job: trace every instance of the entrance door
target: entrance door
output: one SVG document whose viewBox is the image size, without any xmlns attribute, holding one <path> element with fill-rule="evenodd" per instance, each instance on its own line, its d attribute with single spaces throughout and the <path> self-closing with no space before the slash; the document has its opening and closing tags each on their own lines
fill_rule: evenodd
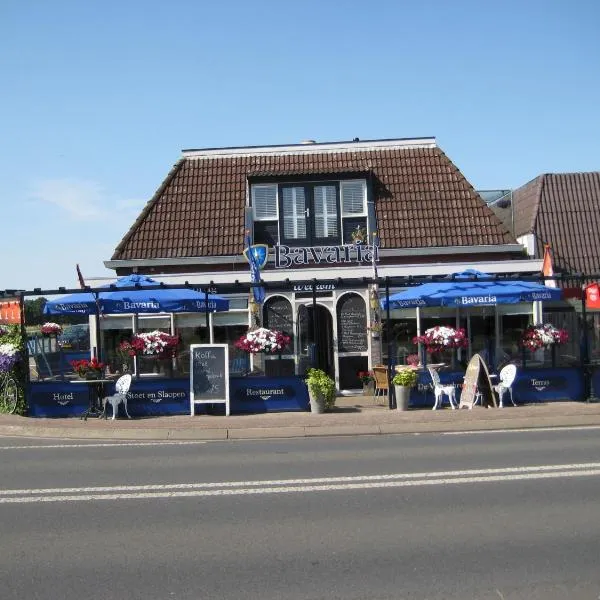
<svg viewBox="0 0 600 600">
<path fill-rule="evenodd" d="M 308 367 L 314 367 L 322 370 L 334 378 L 333 343 L 333 324 L 331 315 L 328 309 L 320 305 L 312 305 L 300 306 L 298 310 L 298 337 L 300 345 L 300 355 L 304 360 L 300 361 Z"/>
</svg>

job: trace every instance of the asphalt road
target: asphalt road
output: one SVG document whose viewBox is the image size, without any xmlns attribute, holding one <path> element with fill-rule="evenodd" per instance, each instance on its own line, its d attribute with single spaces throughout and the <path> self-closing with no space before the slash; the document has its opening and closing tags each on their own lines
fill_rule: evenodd
<svg viewBox="0 0 600 600">
<path fill-rule="evenodd" d="M 2 545 L 0 556 L 0 595 L 1 599 L 215 599 L 228 598 L 262 599 L 488 599 L 596 599 L 600 597 L 600 433 L 598 428 L 525 432 L 325 438 L 251 442 L 133 443 L 89 443 L 0 438 L 0 517 Z"/>
</svg>

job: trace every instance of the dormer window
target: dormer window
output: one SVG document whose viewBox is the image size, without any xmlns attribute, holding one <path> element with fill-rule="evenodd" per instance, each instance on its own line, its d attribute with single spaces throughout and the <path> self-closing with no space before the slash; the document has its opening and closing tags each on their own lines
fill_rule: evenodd
<svg viewBox="0 0 600 600">
<path fill-rule="evenodd" d="M 281 244 L 291 246 L 316 246 L 352 243 L 351 232 L 359 226 L 367 228 L 367 188 L 365 179 L 347 179 L 349 180 L 327 181 L 264 183 L 251 184 L 251 197 L 254 225 L 254 242 L 272 245 Z"/>
</svg>

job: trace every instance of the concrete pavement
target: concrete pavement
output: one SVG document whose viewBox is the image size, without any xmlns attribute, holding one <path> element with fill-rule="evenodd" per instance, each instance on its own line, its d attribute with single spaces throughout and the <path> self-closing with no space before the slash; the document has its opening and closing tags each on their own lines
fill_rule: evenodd
<svg viewBox="0 0 600 600">
<path fill-rule="evenodd" d="M 84 421 L 78 418 L 31 418 L 12 415 L 0 415 L 0 436 L 9 436 L 66 439 L 110 440 L 209 440 L 286 438 L 346 435 L 364 435 L 517 429 L 580 426 L 600 426 L 600 403 L 570 402 L 555 402 L 506 407 L 502 409 L 487 409 L 477 406 L 472 410 L 453 410 L 446 408 L 435 411 L 428 409 L 413 409 L 406 411 L 389 410 L 383 402 L 377 404 L 371 396 L 338 397 L 335 408 L 331 413 L 317 414 L 299 412 L 225 416 L 179 416 L 108 420 L 93 418 Z"/>
</svg>

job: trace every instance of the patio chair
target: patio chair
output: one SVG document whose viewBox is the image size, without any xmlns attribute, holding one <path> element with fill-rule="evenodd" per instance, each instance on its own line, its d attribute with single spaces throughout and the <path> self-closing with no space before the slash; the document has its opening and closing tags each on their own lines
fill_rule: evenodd
<svg viewBox="0 0 600 600">
<path fill-rule="evenodd" d="M 499 374 L 500 382 L 492 387 L 498 395 L 499 399 L 499 408 L 503 408 L 503 399 L 504 395 L 508 390 L 513 406 L 517 406 L 513 398 L 513 393 L 512 386 L 516 377 L 517 367 L 513 364 L 508 364 L 502 368 Z"/>
<path fill-rule="evenodd" d="M 374 393 L 374 398 L 377 398 L 379 396 L 388 396 L 389 392 L 389 385 L 387 367 L 383 365 L 373 366 L 373 372 L 375 388 Z"/>
<path fill-rule="evenodd" d="M 102 407 L 103 405 L 102 414 L 106 420 L 107 416 L 106 411 L 107 402 L 111 404 L 113 411 L 112 420 L 115 420 L 118 410 L 118 406 L 121 402 L 124 407 L 125 413 L 130 420 L 131 418 L 127 409 L 127 396 L 131 383 L 132 378 L 131 374 L 125 374 L 118 379 L 115 385 L 116 393 L 113 395 L 104 397 L 102 400 Z"/>
<path fill-rule="evenodd" d="M 432 367 L 427 367 L 432 380 L 435 399 L 433 410 L 435 410 L 443 405 L 443 396 L 447 396 L 452 409 L 456 409 L 455 398 L 455 390 L 454 385 L 450 384 L 446 385 L 441 383 L 438 372 Z"/>
</svg>

